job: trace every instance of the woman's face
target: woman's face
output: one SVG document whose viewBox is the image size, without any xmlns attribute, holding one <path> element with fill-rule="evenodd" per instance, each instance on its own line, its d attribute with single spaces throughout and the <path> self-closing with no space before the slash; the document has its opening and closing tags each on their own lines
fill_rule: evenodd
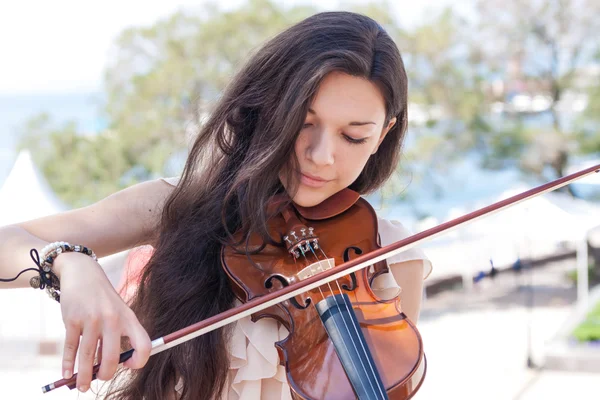
<svg viewBox="0 0 600 400">
<path fill-rule="evenodd" d="M 332 195 L 352 184 L 362 171 L 370 156 L 376 152 L 385 135 L 397 120 L 393 118 L 385 127 L 385 106 L 384 99 L 377 86 L 365 79 L 338 72 L 334 72 L 326 76 L 322 82 L 306 116 L 304 126 L 295 142 L 295 152 L 299 165 L 299 171 L 290 175 L 295 176 L 297 191 L 293 197 L 293 201 L 300 206 L 308 207 L 317 205 Z M 285 180 L 285 175 L 281 174 L 282 183 L 287 190 L 290 186 Z"/>
</svg>

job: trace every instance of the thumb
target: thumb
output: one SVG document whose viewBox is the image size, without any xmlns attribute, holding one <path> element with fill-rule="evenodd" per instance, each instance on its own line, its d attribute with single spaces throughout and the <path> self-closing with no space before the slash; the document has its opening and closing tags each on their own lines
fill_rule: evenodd
<svg viewBox="0 0 600 400">
<path fill-rule="evenodd" d="M 124 366 L 128 368 L 137 369 L 142 368 L 148 361 L 152 347 L 150 338 L 144 329 L 139 325 L 138 328 L 134 329 L 126 335 L 129 337 L 132 348 L 132 353 L 130 358 L 123 363 Z"/>
</svg>

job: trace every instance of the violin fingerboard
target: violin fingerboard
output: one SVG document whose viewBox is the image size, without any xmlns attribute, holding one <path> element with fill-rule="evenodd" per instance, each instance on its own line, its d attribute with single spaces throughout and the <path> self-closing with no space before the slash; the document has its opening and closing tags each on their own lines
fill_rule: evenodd
<svg viewBox="0 0 600 400">
<path fill-rule="evenodd" d="M 333 344 L 340 361 L 358 399 L 379 400 L 388 399 L 386 391 L 379 373 L 351 304 L 350 300 L 346 294 L 339 294 L 325 298 L 318 303 L 316 307 L 328 335 Z"/>
</svg>

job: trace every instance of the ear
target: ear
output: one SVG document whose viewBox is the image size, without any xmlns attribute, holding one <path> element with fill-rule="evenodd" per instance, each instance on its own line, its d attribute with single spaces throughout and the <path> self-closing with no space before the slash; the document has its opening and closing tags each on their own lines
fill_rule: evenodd
<svg viewBox="0 0 600 400">
<path fill-rule="evenodd" d="M 397 121 L 397 117 L 392 117 L 386 127 L 383 129 L 377 145 L 373 151 L 372 154 L 376 153 L 380 145 L 391 128 L 395 125 Z"/>
</svg>

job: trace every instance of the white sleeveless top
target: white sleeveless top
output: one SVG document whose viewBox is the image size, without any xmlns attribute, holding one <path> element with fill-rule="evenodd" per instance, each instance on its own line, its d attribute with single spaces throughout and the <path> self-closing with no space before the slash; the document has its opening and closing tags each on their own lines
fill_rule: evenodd
<svg viewBox="0 0 600 400">
<path fill-rule="evenodd" d="M 287 338 L 288 332 L 277 320 L 265 318 L 253 323 L 249 316 L 238 321 L 235 325 L 229 346 L 230 363 L 229 382 L 229 389 L 225 392 L 223 400 L 291 400 L 290 388 L 287 383 L 285 369 L 280 363 L 278 353 L 273 343 Z M 409 231 L 399 222 L 378 218 L 380 240 L 383 247 L 411 235 Z M 398 264 L 406 261 L 421 260 L 423 265 L 424 280 L 431 274 L 432 265 L 423 252 L 417 248 L 412 248 L 388 259 L 388 265 Z M 373 291 L 395 288 L 401 290 L 391 273 L 385 273 L 376 278 L 373 283 Z M 162 178 L 162 180 L 174 186 L 178 183 L 179 178 Z M 176 387 L 177 392 L 181 390 L 181 381 Z"/>
</svg>

